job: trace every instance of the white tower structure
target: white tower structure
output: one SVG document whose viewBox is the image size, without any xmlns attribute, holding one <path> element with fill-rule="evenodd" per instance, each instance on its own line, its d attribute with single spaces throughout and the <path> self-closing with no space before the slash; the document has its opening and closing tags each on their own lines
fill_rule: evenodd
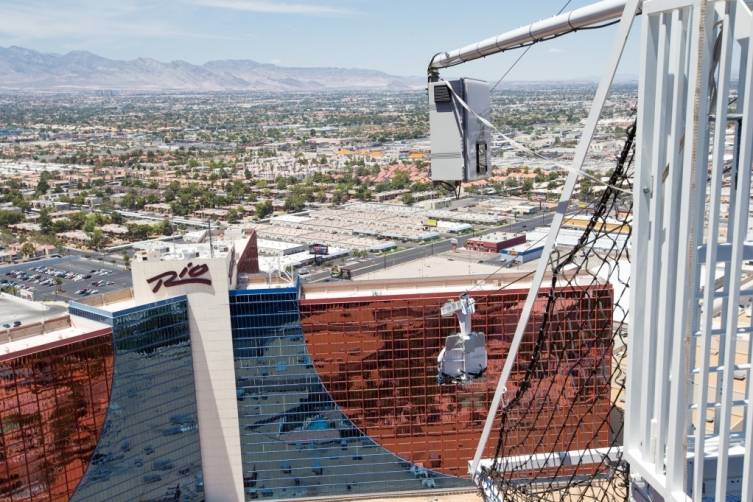
<svg viewBox="0 0 753 502">
<path fill-rule="evenodd" d="M 629 339 L 631 345 L 626 413 L 625 455 L 636 478 L 641 478 L 634 491 L 637 498 L 683 501 L 753 499 L 753 416 L 751 412 L 750 335 L 752 326 L 740 305 L 751 293 L 745 262 L 753 257 L 748 241 L 753 141 L 753 52 L 749 47 L 753 28 L 750 6 L 742 1 L 706 1 L 680 2 L 644 1 L 641 40 L 641 67 L 638 116 L 640 136 L 634 194 L 633 271 L 631 289 L 634 304 Z"/>
<path fill-rule="evenodd" d="M 753 243 L 748 242 L 753 157 L 753 19 L 750 2 L 742 0 L 607 0 L 550 18 L 432 58 L 429 75 L 436 80 L 439 69 L 516 48 L 597 24 L 618 20 L 615 43 L 574 156 L 546 244 L 501 374 L 475 458 L 469 465 L 475 480 L 484 450 L 498 409 L 505 400 L 506 386 L 537 295 L 599 118 L 635 17 L 641 15 L 641 56 L 633 206 L 627 383 L 622 458 L 630 464 L 632 500 L 693 501 L 753 500 L 753 392 L 751 368 L 753 321 L 749 307 L 753 296 L 753 272 L 747 262 L 753 259 Z M 594 451 L 567 452 L 567 459 L 595 457 Z"/>
</svg>

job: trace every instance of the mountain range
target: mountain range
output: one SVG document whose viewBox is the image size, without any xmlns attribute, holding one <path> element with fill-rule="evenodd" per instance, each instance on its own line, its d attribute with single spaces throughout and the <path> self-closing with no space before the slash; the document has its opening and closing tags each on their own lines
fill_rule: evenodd
<svg viewBox="0 0 753 502">
<path fill-rule="evenodd" d="M 197 92 L 250 91 L 280 92 L 285 91 L 368 90 L 400 90 L 423 89 L 426 84 L 425 78 L 394 76 L 377 70 L 327 67 L 287 67 L 261 63 L 251 60 L 218 60 L 196 65 L 183 61 L 162 62 L 148 58 L 125 60 L 108 59 L 86 51 L 74 51 L 63 54 L 44 53 L 16 46 L 6 48 L 0 47 L 0 89 L 12 90 L 53 91 L 109 90 L 124 91 L 193 91 Z"/>
</svg>

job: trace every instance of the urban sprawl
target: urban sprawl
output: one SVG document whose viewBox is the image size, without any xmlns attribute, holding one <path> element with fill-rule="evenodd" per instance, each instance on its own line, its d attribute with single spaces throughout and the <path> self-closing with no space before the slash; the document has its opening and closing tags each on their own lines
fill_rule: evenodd
<svg viewBox="0 0 753 502">
<path fill-rule="evenodd" d="M 512 85 L 494 94 L 492 119 L 501 134 L 493 131 L 492 170 L 490 178 L 464 185 L 458 197 L 450 187 L 431 183 L 426 93 L 194 94 L 132 94 L 122 93 L 0 94 L 0 262 L 17 263 L 70 254 L 100 263 L 74 271 L 43 267 L 0 277 L 2 291 L 35 299 L 73 298 L 128 285 L 113 283 L 102 270 L 126 270 L 136 251 L 185 242 L 202 242 L 224 228 L 239 226 L 257 231 L 261 270 L 270 273 L 296 274 L 311 282 L 349 279 L 352 272 L 372 270 L 381 261 L 396 264 L 458 247 L 470 254 L 469 260 L 499 263 L 495 242 L 507 241 L 510 234 L 526 234 L 545 224 L 559 196 L 594 90 L 593 84 Z M 624 141 L 636 99 L 635 85 L 616 85 L 604 111 L 584 169 L 590 176 L 581 177 L 576 192 L 582 207 L 599 195 Z M 574 215 L 569 225 L 583 225 Z"/>
</svg>

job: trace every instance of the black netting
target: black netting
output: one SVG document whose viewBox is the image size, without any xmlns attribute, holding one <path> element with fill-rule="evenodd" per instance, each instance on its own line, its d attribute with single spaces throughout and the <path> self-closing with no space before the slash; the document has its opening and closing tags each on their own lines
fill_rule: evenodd
<svg viewBox="0 0 753 502">
<path fill-rule="evenodd" d="M 521 350 L 516 365 L 518 378 L 509 380 L 507 399 L 498 413 L 499 437 L 492 465 L 481 470 L 480 480 L 488 500 L 521 501 L 615 501 L 628 499 L 628 467 L 621 454 L 622 438 L 628 304 L 630 218 L 632 213 L 632 188 L 635 126 L 628 127 L 624 145 L 606 187 L 585 210 L 591 217 L 574 247 L 559 247 L 551 254 L 544 286 L 548 285 L 546 307 L 531 323 L 535 326 L 530 350 Z"/>
</svg>

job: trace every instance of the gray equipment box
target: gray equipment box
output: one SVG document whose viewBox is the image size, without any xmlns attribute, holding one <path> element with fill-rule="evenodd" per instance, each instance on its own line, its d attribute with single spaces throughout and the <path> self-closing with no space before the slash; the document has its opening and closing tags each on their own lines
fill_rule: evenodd
<svg viewBox="0 0 753 502">
<path fill-rule="evenodd" d="M 459 97 L 476 113 L 488 121 L 490 113 L 490 87 L 485 81 L 463 78 L 447 82 L 429 82 L 430 131 L 431 139 L 431 177 L 433 181 L 457 182 L 478 180 L 488 177 L 491 169 L 490 158 L 490 130 L 477 117 L 463 106 L 454 95 Z M 452 86 L 454 94 L 448 89 L 447 84 Z"/>
</svg>

